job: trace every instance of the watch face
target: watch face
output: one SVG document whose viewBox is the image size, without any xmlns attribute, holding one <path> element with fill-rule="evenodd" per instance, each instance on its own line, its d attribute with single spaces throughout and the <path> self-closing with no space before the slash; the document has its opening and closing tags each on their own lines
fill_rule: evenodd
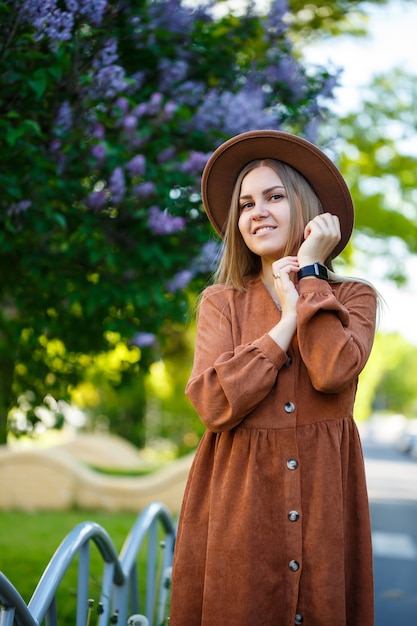
<svg viewBox="0 0 417 626">
<path fill-rule="evenodd" d="M 324 265 L 317 263 L 313 265 L 317 276 L 321 278 L 328 279 L 328 271 L 327 269 Z"/>
<path fill-rule="evenodd" d="M 304 277 L 313 276 L 326 280 L 328 280 L 328 272 L 327 267 L 317 262 L 312 265 L 301 268 L 298 273 L 298 280 Z"/>
</svg>

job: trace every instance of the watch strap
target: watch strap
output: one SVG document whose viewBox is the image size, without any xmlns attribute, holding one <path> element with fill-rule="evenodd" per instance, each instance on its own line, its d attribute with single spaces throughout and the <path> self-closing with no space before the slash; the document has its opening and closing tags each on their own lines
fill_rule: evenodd
<svg viewBox="0 0 417 626">
<path fill-rule="evenodd" d="M 305 277 L 316 277 L 324 280 L 328 280 L 328 271 L 327 267 L 320 263 L 316 262 L 314 264 L 302 267 L 297 274 L 298 281 Z"/>
</svg>

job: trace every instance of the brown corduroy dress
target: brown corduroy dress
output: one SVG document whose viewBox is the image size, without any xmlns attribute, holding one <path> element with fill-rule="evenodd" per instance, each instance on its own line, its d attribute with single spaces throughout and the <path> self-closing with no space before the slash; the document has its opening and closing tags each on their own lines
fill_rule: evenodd
<svg viewBox="0 0 417 626">
<path fill-rule="evenodd" d="M 170 626 L 334 626 L 373 626 L 373 578 L 370 521 L 361 442 L 352 416 L 358 376 L 370 355 L 375 330 L 376 298 L 373 288 L 361 282 L 330 283 L 316 278 L 300 280 L 297 333 L 287 354 L 266 334 L 279 320 L 281 315 L 261 280 L 254 280 L 245 293 L 217 284 L 204 291 L 199 311 L 194 366 L 186 391 L 207 429 L 200 443 L 187 484 L 181 513 L 174 559 Z"/>
</svg>

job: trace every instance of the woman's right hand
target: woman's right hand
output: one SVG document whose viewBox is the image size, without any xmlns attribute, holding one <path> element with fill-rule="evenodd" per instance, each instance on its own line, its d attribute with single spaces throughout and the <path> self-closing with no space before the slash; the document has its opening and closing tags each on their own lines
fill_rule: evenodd
<svg viewBox="0 0 417 626">
<path fill-rule="evenodd" d="M 272 272 L 274 279 L 274 288 L 282 310 L 282 316 L 291 315 L 296 313 L 296 307 L 298 299 L 298 293 L 295 284 L 295 277 L 299 269 L 298 260 L 296 256 L 287 256 L 275 261 L 272 265 Z"/>
</svg>

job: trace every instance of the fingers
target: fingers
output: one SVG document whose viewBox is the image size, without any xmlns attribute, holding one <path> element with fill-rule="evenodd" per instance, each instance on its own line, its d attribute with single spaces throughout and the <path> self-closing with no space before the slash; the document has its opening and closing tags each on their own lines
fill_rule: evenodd
<svg viewBox="0 0 417 626">
<path fill-rule="evenodd" d="M 299 265 L 297 257 L 285 257 L 280 259 L 272 264 L 272 274 L 274 281 L 274 289 L 280 305 L 283 316 L 290 314 L 296 314 L 296 309 L 298 298 L 298 293 L 295 284 L 295 276 L 299 269 Z"/>
<path fill-rule="evenodd" d="M 301 265 L 314 261 L 324 262 L 331 253 L 341 238 L 341 232 L 339 218 L 329 213 L 319 214 L 306 225 L 304 233 L 304 240 L 298 252 L 298 258 Z"/>
<path fill-rule="evenodd" d="M 333 239 L 337 239 L 336 244 L 340 239 L 341 235 L 339 218 L 335 215 L 328 213 L 324 213 L 317 216 L 306 225 L 304 234 L 306 239 L 308 236 L 314 232 Z"/>
<path fill-rule="evenodd" d="M 298 258 L 294 256 L 295 257 L 285 257 L 277 261 L 272 264 L 272 274 L 275 281 L 280 279 L 284 277 L 284 276 L 289 277 L 292 272 L 298 272 L 299 269 Z"/>
</svg>

